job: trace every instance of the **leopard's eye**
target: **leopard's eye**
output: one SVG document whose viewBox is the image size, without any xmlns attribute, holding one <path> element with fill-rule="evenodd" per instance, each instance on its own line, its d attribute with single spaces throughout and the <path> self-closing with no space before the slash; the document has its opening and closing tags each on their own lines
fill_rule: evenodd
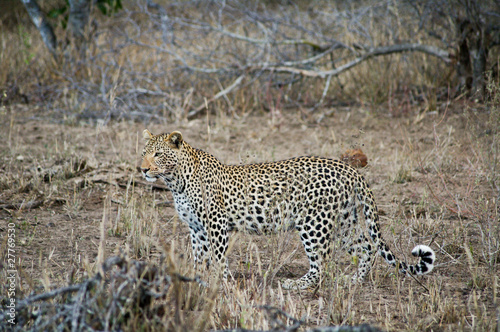
<svg viewBox="0 0 500 332">
<path fill-rule="evenodd" d="M 159 157 L 160 156 L 160 152 L 155 152 L 154 155 L 154 157 Z"/>
</svg>

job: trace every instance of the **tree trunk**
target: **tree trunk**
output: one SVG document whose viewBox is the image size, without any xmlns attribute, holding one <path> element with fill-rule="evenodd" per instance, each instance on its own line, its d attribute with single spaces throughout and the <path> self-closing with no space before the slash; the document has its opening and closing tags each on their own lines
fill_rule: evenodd
<svg viewBox="0 0 500 332">
<path fill-rule="evenodd" d="M 57 42 L 56 37 L 51 26 L 47 21 L 36 0 L 22 0 L 23 3 L 32 21 L 39 31 L 44 42 L 47 47 L 52 54 L 55 55 L 56 48 Z"/>
<path fill-rule="evenodd" d="M 458 83 L 458 91 L 459 95 L 463 91 L 470 91 L 472 84 L 472 67 L 471 63 L 469 47 L 467 39 L 468 31 L 470 28 L 470 23 L 466 20 L 459 20 L 457 23 L 458 53 L 457 60 L 456 68 Z"/>
<path fill-rule="evenodd" d="M 471 95 L 481 100 L 483 99 L 485 92 L 485 80 L 487 57 L 487 53 L 488 51 L 485 44 L 483 31 L 476 31 L 476 33 L 471 37 L 470 42 L 471 40 L 470 54 L 472 61 L 472 75 L 473 75 L 471 91 Z"/>
<path fill-rule="evenodd" d="M 86 39 L 85 30 L 88 24 L 90 12 L 90 0 L 69 0 L 69 4 L 70 10 L 68 20 L 68 29 L 70 32 L 73 40 L 72 40 L 77 50 L 84 50 L 85 48 Z"/>
<path fill-rule="evenodd" d="M 479 27 L 475 24 L 467 19 L 459 19 L 457 23 L 458 53 L 457 74 L 459 82 L 459 93 L 463 90 L 469 91 L 471 97 L 483 98 L 485 93 L 485 77 L 487 66 L 488 45 L 486 41 L 487 37 L 483 27 Z"/>
</svg>

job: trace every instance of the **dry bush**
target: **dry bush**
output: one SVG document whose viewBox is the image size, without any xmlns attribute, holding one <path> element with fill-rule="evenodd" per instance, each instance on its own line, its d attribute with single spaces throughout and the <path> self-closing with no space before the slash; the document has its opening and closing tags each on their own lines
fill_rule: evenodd
<svg viewBox="0 0 500 332">
<path fill-rule="evenodd" d="M 67 46 L 54 59 L 44 50 L 37 32 L 26 23 L 2 33 L 3 44 L 12 43 L 14 47 L 4 47 L 0 57 L 8 62 L 0 74 L 5 80 L 3 103 L 10 103 L 20 96 L 30 102 L 43 103 L 45 109 L 66 121 L 93 120 L 107 121 L 112 118 L 179 121 L 195 116 L 202 111 L 216 109 L 236 117 L 264 108 L 277 116 L 286 108 L 299 106 L 311 111 L 321 106 L 356 102 L 372 105 L 389 103 L 390 115 L 399 115 L 409 112 L 417 102 L 426 101 L 426 109 L 435 110 L 436 102 L 447 93 L 439 89 L 449 83 L 449 75 L 436 74 L 447 71 L 443 55 L 434 56 L 420 53 L 399 54 L 375 57 L 393 52 L 382 48 L 386 45 L 423 40 L 433 47 L 436 42 L 428 39 L 425 32 L 419 30 L 413 7 L 404 2 L 360 3 L 354 5 L 324 1 L 291 3 L 234 1 L 224 2 L 161 2 L 142 1 L 128 3 L 112 17 L 103 16 L 96 10 L 92 26 L 87 32 L 89 44 L 83 55 Z M 359 64 L 337 77 L 336 71 L 342 72 L 344 66 L 350 67 Z M 65 39 L 66 32 L 58 27 L 58 35 Z M 33 73 L 38 80 L 32 81 Z"/>
<path fill-rule="evenodd" d="M 64 331 L 71 330 L 145 330 L 152 331 L 164 329 L 185 330 L 189 325 L 191 331 L 201 331 L 207 322 L 203 320 L 204 314 L 195 322 L 182 322 L 182 307 L 186 307 L 183 297 L 193 301 L 193 292 L 207 294 L 204 283 L 197 279 L 191 279 L 179 275 L 169 267 L 167 258 L 154 265 L 129 259 L 125 254 L 107 258 L 94 276 L 78 283 L 39 294 L 28 296 L 17 304 L 18 316 L 15 325 L 11 326 L 13 331 L 40 330 Z M 213 291 L 202 301 L 196 302 L 192 309 L 210 307 L 214 295 Z M 3 322 L 6 318 L 2 311 L 0 317 Z M 195 282 L 194 287 L 185 283 Z M 177 308 L 173 312 L 167 308 Z M 145 319 L 149 320 L 148 324 L 143 323 Z"/>
</svg>

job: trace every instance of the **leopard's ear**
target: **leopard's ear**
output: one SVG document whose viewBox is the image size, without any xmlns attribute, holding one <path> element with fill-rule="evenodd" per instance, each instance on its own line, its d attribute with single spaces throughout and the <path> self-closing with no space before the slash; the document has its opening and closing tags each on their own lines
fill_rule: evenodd
<svg viewBox="0 0 500 332">
<path fill-rule="evenodd" d="M 153 134 L 147 129 L 146 128 L 143 132 L 143 138 L 147 140 L 150 140 L 153 136 Z"/>
<path fill-rule="evenodd" d="M 183 140 L 181 132 L 175 131 L 171 133 L 166 139 L 167 144 L 172 148 L 174 148 L 179 149 L 182 144 Z"/>
</svg>

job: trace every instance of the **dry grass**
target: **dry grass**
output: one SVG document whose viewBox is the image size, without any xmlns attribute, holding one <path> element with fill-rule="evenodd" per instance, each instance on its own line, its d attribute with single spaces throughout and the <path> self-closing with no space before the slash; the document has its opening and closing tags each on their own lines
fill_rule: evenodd
<svg viewBox="0 0 500 332">
<path fill-rule="evenodd" d="M 366 323 L 388 330 L 492 330 L 498 323 L 498 294 L 499 254 L 498 199 L 495 148 L 499 134 L 493 126 L 498 109 L 492 107 L 489 114 L 448 112 L 444 117 L 428 115 L 415 126 L 405 120 L 374 118 L 361 110 L 338 111 L 338 116 L 324 118 L 320 126 L 311 127 L 293 115 L 286 115 L 280 129 L 253 130 L 267 118 L 251 116 L 239 121 L 229 118 L 212 121 L 209 140 L 206 120 L 196 120 L 178 128 L 192 144 L 213 152 L 227 162 L 274 160 L 301 154 L 340 156 L 346 146 L 361 144 L 369 159 L 369 166 L 362 171 L 372 185 L 382 213 L 382 233 L 400 257 L 405 257 L 415 243 L 429 244 L 439 253 L 436 270 L 418 282 L 398 275 L 379 260 L 365 284 L 354 286 L 347 282 L 355 266 L 339 247 L 321 287 L 313 291 L 283 291 L 278 280 L 299 277 L 307 271 L 307 262 L 299 241 L 293 232 L 264 237 L 239 234 L 232 237 L 229 259 L 232 276 L 227 282 L 218 281 L 215 275 L 201 278 L 211 285 L 205 289 L 194 283 L 164 284 L 164 295 L 142 309 L 149 313 L 139 315 L 134 306 L 127 306 L 125 318 L 113 322 L 126 330 L 169 328 L 173 330 L 248 328 L 264 330 L 294 324 L 293 320 L 262 306 L 275 307 L 302 321 L 303 328 L 330 325 L 358 325 Z M 17 118 L 1 132 L 10 134 L 10 149 L 2 149 L 1 202 L 24 203 L 7 207 L 1 211 L 2 233 L 8 222 L 16 222 L 20 298 L 84 280 L 96 274 L 105 259 L 122 250 L 131 258 L 149 263 L 170 275 L 193 276 L 188 230 L 175 216 L 169 193 L 160 188 L 151 190 L 134 170 L 141 144 L 136 136 L 143 128 L 139 124 L 117 123 L 103 127 L 54 125 L 26 120 L 33 111 L 22 108 L 5 109 L 2 120 L 10 118 L 14 110 Z M 492 134 L 485 136 L 477 135 L 477 123 L 467 118 L 471 115 L 485 119 L 480 129 Z M 353 129 L 346 130 L 346 123 L 365 123 L 362 134 Z M 39 207 L 27 208 L 27 202 L 41 200 Z M 102 311 L 110 310 L 104 296 Z M 150 130 L 160 132 L 163 126 L 155 125 Z M 291 142 L 290 137 L 301 138 Z"/>
</svg>

